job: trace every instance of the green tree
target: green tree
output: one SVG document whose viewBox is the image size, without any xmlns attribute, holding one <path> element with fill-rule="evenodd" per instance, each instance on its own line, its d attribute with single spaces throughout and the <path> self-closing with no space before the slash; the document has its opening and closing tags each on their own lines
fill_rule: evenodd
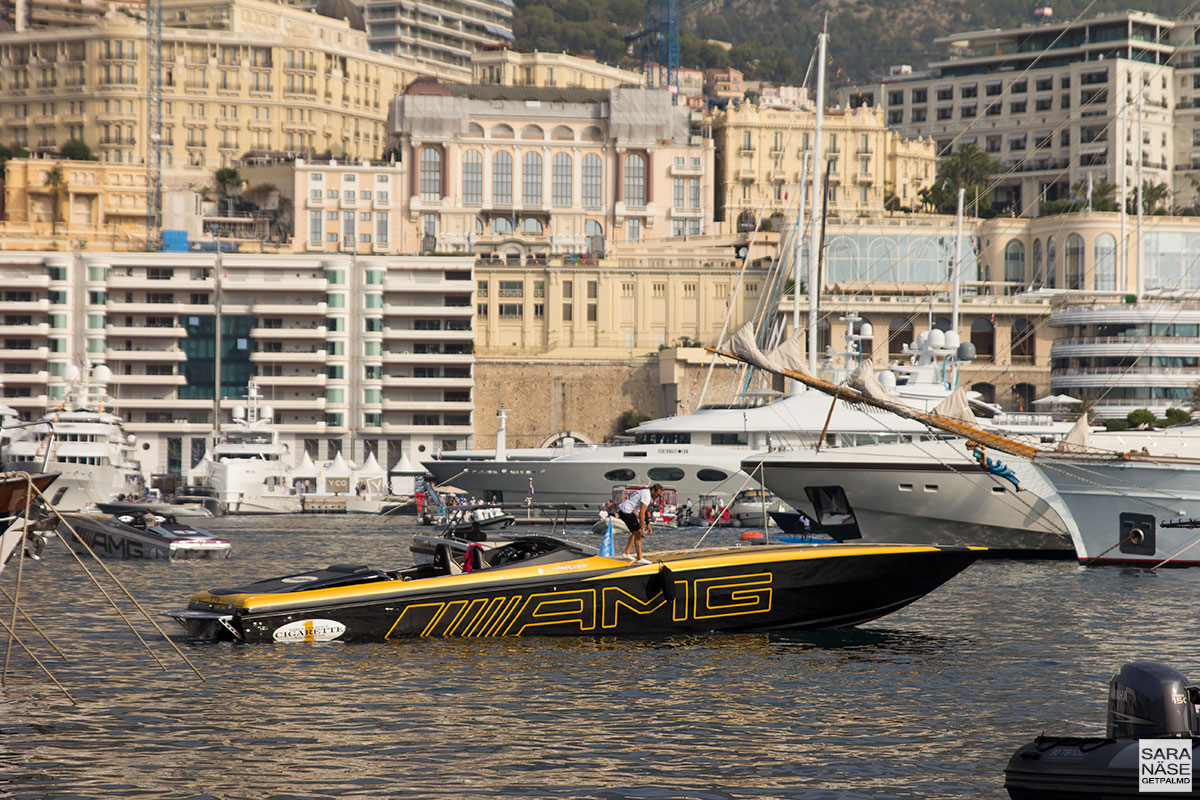
<svg viewBox="0 0 1200 800">
<path fill-rule="evenodd" d="M 64 143 L 59 150 L 59 155 L 64 158 L 72 160 L 96 160 L 89 146 L 81 140 L 73 139 Z"/>
<path fill-rule="evenodd" d="M 650 417 L 639 412 L 629 409 L 624 412 L 618 417 L 617 426 L 619 432 L 623 433 L 630 429 L 639 425 L 644 422 L 648 421 Z"/>
<path fill-rule="evenodd" d="M 1166 410 L 1164 419 L 1165 419 L 1167 426 L 1179 425 L 1190 421 L 1192 417 L 1190 413 L 1182 408 L 1171 407 Z"/>
<path fill-rule="evenodd" d="M 48 190 L 51 197 L 52 223 L 52 233 L 57 236 L 57 226 L 59 219 L 59 208 L 61 197 L 67 193 L 67 181 L 61 167 L 56 166 L 47 171 L 44 181 L 44 185 Z"/>
<path fill-rule="evenodd" d="M 224 167 L 216 170 L 213 176 L 214 187 L 220 197 L 225 198 L 227 214 L 232 212 L 232 196 L 237 193 L 245 182 L 239 175 L 236 168 Z"/>
<path fill-rule="evenodd" d="M 1137 409 L 1127 414 L 1126 419 L 1131 429 L 1135 429 L 1143 427 L 1149 428 L 1153 428 L 1157 420 L 1154 414 L 1147 409 Z"/>
<path fill-rule="evenodd" d="M 1154 184 L 1146 180 L 1142 185 L 1142 203 L 1143 213 L 1150 215 L 1165 215 L 1171 213 L 1171 205 L 1172 193 L 1169 186 L 1165 183 Z M 1127 213 L 1137 214 L 1137 193 L 1135 188 L 1127 197 Z"/>
<path fill-rule="evenodd" d="M 990 177 L 1002 171 L 1001 163 L 980 149 L 976 143 L 971 143 L 943 157 L 939 163 L 936 182 L 932 190 L 931 200 L 938 213 L 955 213 L 957 206 L 957 193 L 960 188 L 965 189 L 964 213 L 973 216 L 990 216 L 993 211 L 989 187 Z"/>
<path fill-rule="evenodd" d="M 23 148 L 15 146 L 0 145 L 0 169 L 2 169 L 4 164 L 9 160 L 13 158 L 28 158 L 29 152 Z"/>
</svg>

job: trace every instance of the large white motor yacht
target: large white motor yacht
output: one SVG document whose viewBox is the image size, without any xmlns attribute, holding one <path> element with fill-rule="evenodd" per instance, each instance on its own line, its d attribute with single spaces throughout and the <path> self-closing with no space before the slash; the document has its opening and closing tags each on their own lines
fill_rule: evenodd
<svg viewBox="0 0 1200 800">
<path fill-rule="evenodd" d="M 278 430 L 272 424 L 273 411 L 270 406 L 258 405 L 261 398 L 255 382 L 250 381 L 246 405 L 238 405 L 233 409 L 231 426 L 224 428 L 211 456 L 202 460 L 192 474 L 214 489 L 219 500 L 225 504 L 229 514 L 259 514 L 293 513 L 301 511 L 301 499 L 291 486 L 287 446 L 281 442 Z"/>
<path fill-rule="evenodd" d="M 145 486 L 140 466 L 135 458 L 134 436 L 126 433 L 120 417 L 112 412 L 112 400 L 105 390 L 112 376 L 107 366 L 99 365 L 81 370 L 73 365 L 67 365 L 62 378 L 67 382 L 64 403 L 40 417 L 37 425 L 29 428 L 30 435 L 7 443 L 4 455 L 5 470 L 59 473 L 49 497 L 60 511 L 78 511 L 91 504 L 114 501 L 119 495 L 143 495 Z"/>
<path fill-rule="evenodd" d="M 779 450 L 812 449 L 822 439 L 823 448 L 926 439 L 932 437 L 926 426 L 886 413 L 855 408 L 843 403 L 831 404 L 830 397 L 818 391 L 802 389 L 769 402 L 763 393 L 750 394 L 739 407 L 705 406 L 693 413 L 648 421 L 631 430 L 635 442 L 627 445 L 506 449 L 505 412 L 501 410 L 496 450 L 452 451 L 422 463 L 438 484 L 448 484 L 495 503 L 516 504 L 532 494 L 534 503 L 562 505 L 579 510 L 598 510 L 611 498 L 613 486 L 660 483 L 675 490 L 680 502 L 705 498 L 727 504 L 740 490 L 759 487 L 756 477 L 741 469 L 744 458 Z M 879 374 L 881 384 L 900 401 L 923 412 L 932 409 L 952 392 L 956 381 L 957 339 L 937 330 L 919 335 L 908 364 L 896 364 Z M 1014 433 L 1037 433 L 1060 438 L 1071 426 L 1053 423 L 1048 415 L 1000 415 L 993 422 Z M 834 376 L 843 376 L 857 366 L 859 342 L 872 337 L 871 328 L 856 317 L 847 317 L 846 349 Z M 980 404 L 980 411 L 999 411 Z"/>
</svg>

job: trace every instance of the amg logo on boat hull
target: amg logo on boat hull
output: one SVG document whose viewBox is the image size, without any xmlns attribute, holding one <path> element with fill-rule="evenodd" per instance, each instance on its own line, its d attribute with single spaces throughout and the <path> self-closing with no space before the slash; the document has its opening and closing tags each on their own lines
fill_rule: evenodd
<svg viewBox="0 0 1200 800">
<path fill-rule="evenodd" d="M 615 586 L 410 604 L 403 609 L 385 638 L 408 635 L 481 637 L 488 636 L 519 636 L 526 632 L 538 633 L 541 628 L 560 627 L 576 632 L 617 632 L 624 621 L 634 627 L 638 616 L 668 616 L 676 623 L 768 613 L 772 606 L 772 573 L 765 573 L 674 581 L 673 600 L 660 591 L 647 600 Z"/>
<path fill-rule="evenodd" d="M 146 544 L 137 540 L 100 531 L 77 528 L 77 532 L 82 540 L 98 554 L 126 558 L 167 558 L 168 554 L 165 549 Z"/>
</svg>

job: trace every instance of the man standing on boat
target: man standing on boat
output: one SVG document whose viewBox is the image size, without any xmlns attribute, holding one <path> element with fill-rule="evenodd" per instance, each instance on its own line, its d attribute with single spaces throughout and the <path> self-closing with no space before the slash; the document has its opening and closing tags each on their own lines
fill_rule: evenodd
<svg viewBox="0 0 1200 800">
<path fill-rule="evenodd" d="M 630 531 L 630 537 L 622 556 L 625 560 L 632 560 L 634 564 L 640 565 L 651 563 L 643 557 L 642 541 L 650 531 L 648 520 L 650 505 L 661 497 L 663 489 L 660 484 L 655 484 L 650 487 L 638 490 L 622 501 L 618 507 L 618 515 Z M 631 546 L 636 550 L 636 561 L 629 553 Z"/>
</svg>

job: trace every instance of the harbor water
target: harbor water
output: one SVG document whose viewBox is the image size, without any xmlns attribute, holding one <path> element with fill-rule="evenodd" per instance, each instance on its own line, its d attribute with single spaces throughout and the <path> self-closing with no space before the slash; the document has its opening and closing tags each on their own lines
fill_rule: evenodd
<svg viewBox="0 0 1200 800">
<path fill-rule="evenodd" d="M 0 695 L 0 798 L 461 798 L 1001 798 L 1005 763 L 1018 746 L 1041 732 L 1102 736 L 1107 682 L 1125 661 L 1154 658 L 1200 679 L 1200 650 L 1193 620 L 1200 570 L 1147 572 L 1080 568 L 1072 562 L 981 562 L 913 606 L 857 629 L 809 633 L 714 635 L 641 639 L 579 638 L 408 640 L 379 644 L 181 645 L 207 681 L 202 682 L 160 641 L 150 641 L 169 669 L 160 670 L 56 540 L 40 562 L 25 562 L 21 602 L 69 657 L 61 660 L 22 622 L 17 629 L 80 703 L 72 707 L 15 647 Z M 181 607 L 193 592 L 340 562 L 393 568 L 407 564 L 411 522 L 356 515 L 211 519 L 205 526 L 234 543 L 229 561 L 174 564 L 137 561 L 105 562 L 148 610 Z M 701 529 L 656 530 L 650 549 L 693 545 Z M 732 544 L 740 532 L 717 529 L 705 544 Z M 0 582 L 12 593 L 15 561 Z M 163 617 L 164 630 L 176 637 L 181 629 Z M 597 537 L 580 530 L 572 538 L 597 543 Z"/>
</svg>

